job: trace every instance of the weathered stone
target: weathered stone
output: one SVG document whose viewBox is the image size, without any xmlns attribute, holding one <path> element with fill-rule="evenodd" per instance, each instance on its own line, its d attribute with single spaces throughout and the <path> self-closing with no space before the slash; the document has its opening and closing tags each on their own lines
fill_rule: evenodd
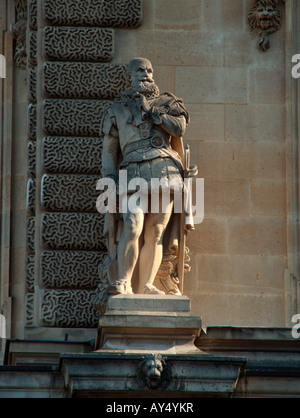
<svg viewBox="0 0 300 418">
<path fill-rule="evenodd" d="M 50 0 L 44 0 L 44 18 L 46 22 L 52 25 L 88 26 L 132 27 L 133 28 L 140 26 L 142 19 L 142 4 L 141 0 L 126 0 L 126 2 L 119 0 L 107 0 L 104 2 L 100 0 L 95 0 L 92 2 L 88 0 L 83 0 L 75 2 L 71 0 L 56 0 L 55 4 Z"/>
<path fill-rule="evenodd" d="M 92 136 L 96 137 L 99 136 L 100 123 L 104 111 L 110 103 L 109 101 L 91 100 L 52 100 L 48 99 L 43 102 L 43 125 L 45 133 L 51 135 Z"/>
<path fill-rule="evenodd" d="M 43 50 L 44 58 L 47 60 L 70 61 L 98 61 L 103 62 L 110 61 L 113 57 L 113 50 L 114 46 L 113 39 L 113 29 L 95 28 L 89 28 L 85 27 L 81 28 L 69 27 L 47 27 L 44 29 Z"/>
<path fill-rule="evenodd" d="M 92 289 L 96 287 L 99 281 L 98 266 L 106 256 L 106 252 L 94 251 L 44 251 L 41 255 L 41 279 L 43 287 L 49 288 L 84 289 Z"/>
<path fill-rule="evenodd" d="M 42 217 L 42 241 L 44 246 L 49 249 L 76 250 L 106 250 L 105 238 L 103 236 L 103 229 L 104 217 L 98 213 L 94 214 L 84 213 L 44 213 Z"/>
<path fill-rule="evenodd" d="M 111 99 L 119 96 L 126 85 L 125 76 L 125 66 L 120 65 L 88 63 L 48 62 L 43 65 L 43 85 L 44 93 L 47 97 L 60 98 L 74 98 Z"/>
<path fill-rule="evenodd" d="M 86 175 L 58 175 L 60 174 L 52 175 L 44 174 L 41 183 L 41 203 L 46 210 L 55 211 L 78 212 L 96 212 L 96 201 L 99 193 L 96 189 L 96 183 L 100 176 Z"/>
<path fill-rule="evenodd" d="M 75 173 L 96 174 L 100 175 L 101 169 L 102 139 L 99 138 L 62 137 L 45 137 L 43 141 L 43 152 L 42 150 L 43 163 L 46 170 L 53 173 Z"/>
<path fill-rule="evenodd" d="M 95 293 L 91 290 L 61 290 L 44 289 L 39 292 L 41 315 L 40 321 L 43 326 L 54 327 L 64 327 L 66 328 L 71 327 L 82 328 L 95 327 L 97 324 L 99 314 L 92 308 L 92 299 Z"/>
</svg>

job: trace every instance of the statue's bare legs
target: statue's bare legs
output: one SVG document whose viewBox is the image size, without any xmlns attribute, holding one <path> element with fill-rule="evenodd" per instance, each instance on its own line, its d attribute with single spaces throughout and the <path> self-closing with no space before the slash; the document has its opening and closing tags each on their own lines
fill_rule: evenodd
<svg viewBox="0 0 300 418">
<path fill-rule="evenodd" d="M 154 279 L 161 263 L 163 250 L 163 236 L 171 216 L 172 202 L 167 213 L 144 213 L 139 210 L 136 214 L 128 212 L 123 215 L 124 221 L 124 229 L 118 247 L 119 282 L 126 282 L 126 292 L 131 294 L 131 280 L 134 269 L 137 262 L 139 259 L 139 278 L 138 293 L 160 294 L 164 294 L 153 286 Z M 139 238 L 143 230 L 144 226 L 144 244 L 139 251 Z"/>
</svg>

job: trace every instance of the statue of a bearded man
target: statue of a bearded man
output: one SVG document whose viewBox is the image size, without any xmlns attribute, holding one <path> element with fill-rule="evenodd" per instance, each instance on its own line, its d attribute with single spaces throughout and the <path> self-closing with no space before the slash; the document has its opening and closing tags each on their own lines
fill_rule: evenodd
<svg viewBox="0 0 300 418">
<path fill-rule="evenodd" d="M 108 269 L 110 282 L 108 293 L 113 294 L 131 293 L 148 294 L 181 294 L 178 284 L 178 270 L 174 261 L 178 263 L 182 224 L 182 213 L 174 213 L 174 195 L 177 189 L 183 191 L 185 175 L 196 176 L 196 167 L 186 170 L 184 166 L 184 153 L 182 139 L 189 121 L 189 115 L 182 101 L 169 92 L 161 94 L 153 78 L 153 69 L 149 59 L 135 58 L 129 62 L 126 75 L 130 85 L 130 89 L 121 93 L 121 97 L 115 100 L 105 113 L 101 125 L 101 134 L 104 138 L 102 160 L 102 177 L 113 179 L 117 185 L 119 205 L 123 207 L 122 214 L 109 214 L 109 220 L 106 231 L 109 237 L 109 252 L 111 264 Z M 150 197 L 150 190 L 153 185 L 152 179 L 159 179 L 159 197 L 165 184 L 170 188 L 170 199 L 168 210 L 151 211 L 151 204 L 146 208 L 141 207 L 133 211 L 128 208 L 124 212 L 124 199 L 128 199 L 129 187 L 126 196 L 122 195 L 119 179 L 120 170 L 127 170 L 127 186 L 132 179 L 140 178 L 146 180 L 148 188 L 146 192 Z M 192 224 L 184 226 L 185 231 L 193 229 Z"/>
</svg>

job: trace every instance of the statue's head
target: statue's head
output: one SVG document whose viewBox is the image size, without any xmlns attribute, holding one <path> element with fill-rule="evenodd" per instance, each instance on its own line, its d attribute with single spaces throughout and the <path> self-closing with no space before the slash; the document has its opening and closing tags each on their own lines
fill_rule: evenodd
<svg viewBox="0 0 300 418">
<path fill-rule="evenodd" d="M 148 59 L 142 58 L 133 58 L 129 63 L 126 71 L 126 75 L 127 79 L 130 84 L 132 90 L 141 93 L 154 93 L 158 92 L 158 86 L 154 83 L 153 74 L 153 68 L 151 63 Z"/>
</svg>

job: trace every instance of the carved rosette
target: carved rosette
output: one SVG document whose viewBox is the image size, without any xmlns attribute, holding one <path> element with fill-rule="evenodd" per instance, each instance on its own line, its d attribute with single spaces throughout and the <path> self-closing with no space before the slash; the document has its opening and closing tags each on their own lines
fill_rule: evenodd
<svg viewBox="0 0 300 418">
<path fill-rule="evenodd" d="M 250 10 L 248 14 L 248 22 L 253 31 L 257 33 L 259 37 L 258 46 L 262 51 L 266 51 L 270 48 L 270 44 L 269 35 L 270 35 L 280 29 L 281 23 L 281 13 L 278 7 L 280 0 L 253 0 L 253 6 Z"/>
</svg>

